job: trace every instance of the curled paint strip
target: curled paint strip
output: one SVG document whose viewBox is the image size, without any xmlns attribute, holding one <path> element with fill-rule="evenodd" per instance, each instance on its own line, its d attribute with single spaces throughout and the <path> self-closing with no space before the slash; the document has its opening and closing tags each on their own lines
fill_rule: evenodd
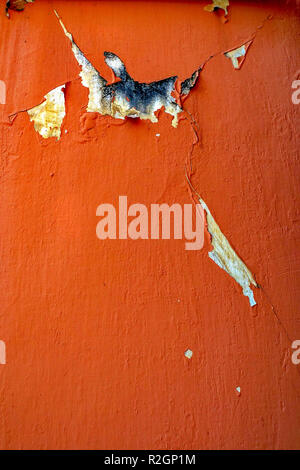
<svg viewBox="0 0 300 470">
<path fill-rule="evenodd" d="M 243 288 L 243 294 L 249 298 L 250 307 L 256 305 L 253 292 L 249 285 L 258 286 L 251 272 L 239 257 L 233 249 L 225 236 L 211 214 L 211 213 L 203 199 L 199 198 L 199 201 L 206 213 L 207 224 L 207 228 L 211 236 L 211 242 L 213 246 L 213 250 L 209 253 L 209 257 L 221 268 L 226 271 L 229 275 L 235 279 L 237 283 Z"/>
</svg>

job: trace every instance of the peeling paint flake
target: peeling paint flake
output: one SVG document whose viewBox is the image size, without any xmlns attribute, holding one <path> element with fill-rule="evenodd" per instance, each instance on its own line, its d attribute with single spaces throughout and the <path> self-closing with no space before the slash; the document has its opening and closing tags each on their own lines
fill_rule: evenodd
<svg viewBox="0 0 300 470">
<path fill-rule="evenodd" d="M 23 11 L 28 3 L 32 3 L 35 1 L 33 0 L 10 0 L 6 2 L 6 6 L 5 11 L 7 16 L 9 17 L 9 13 L 8 10 L 10 10 Z"/>
<path fill-rule="evenodd" d="M 229 0 L 212 0 L 214 1 L 210 4 L 205 6 L 204 9 L 205 10 L 211 12 L 213 12 L 216 8 L 223 9 L 225 13 L 225 17 L 228 13 L 227 7 L 229 6 Z"/>
<path fill-rule="evenodd" d="M 221 268 L 225 270 L 229 275 L 235 279 L 237 283 L 243 288 L 243 294 L 249 298 L 250 306 L 256 305 L 253 292 L 249 285 L 258 286 L 252 274 L 235 252 L 215 221 L 204 201 L 199 197 L 199 201 L 206 213 L 207 225 L 208 231 L 211 236 L 211 242 L 214 249 L 209 253 L 209 257 Z"/>
<path fill-rule="evenodd" d="M 86 58 L 73 39 L 72 35 L 68 32 L 59 16 L 57 12 L 55 11 L 57 17 L 65 34 L 71 42 L 72 51 L 77 61 L 81 68 L 80 76 L 82 80 L 82 84 L 89 89 L 89 99 L 87 109 L 88 112 L 97 112 L 103 115 L 108 115 L 114 118 L 121 119 L 125 119 L 125 117 L 147 119 L 154 123 L 159 121 L 154 113 L 163 107 L 165 112 L 173 116 L 172 123 L 173 127 L 177 127 L 178 121 L 178 114 L 183 111 L 172 95 L 175 90 L 176 76 L 171 77 L 150 83 L 141 83 L 136 81 L 129 75 L 123 62 L 118 56 L 111 52 L 104 52 L 105 62 L 113 71 L 116 77 L 121 78 L 118 82 L 111 84 L 107 84 L 107 82 Z"/>
<path fill-rule="evenodd" d="M 252 42 L 252 40 L 251 40 L 239 47 L 223 54 L 230 59 L 231 59 L 233 66 L 236 70 L 240 69 L 245 59 L 246 54 L 248 49 Z"/>
<path fill-rule="evenodd" d="M 186 358 L 191 359 L 193 355 L 193 352 L 189 349 L 187 349 L 184 354 Z"/>
<path fill-rule="evenodd" d="M 192 75 L 181 83 L 181 90 L 180 94 L 183 95 L 188 95 L 193 87 L 195 86 L 198 80 L 200 73 L 202 69 L 200 66 Z"/>
<path fill-rule="evenodd" d="M 32 108 L 27 111 L 30 117 L 30 121 L 33 121 L 35 130 L 44 138 L 55 137 L 60 138 L 61 134 L 61 127 L 65 114 L 65 98 L 63 88 L 64 90 L 65 84 L 54 89 L 45 95 L 45 101 L 39 105 Z"/>
</svg>

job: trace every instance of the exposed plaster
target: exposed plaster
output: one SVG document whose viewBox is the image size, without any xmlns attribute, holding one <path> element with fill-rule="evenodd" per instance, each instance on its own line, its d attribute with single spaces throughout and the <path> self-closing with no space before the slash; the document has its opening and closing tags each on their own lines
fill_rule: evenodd
<svg viewBox="0 0 300 470">
<path fill-rule="evenodd" d="M 223 9 L 225 13 L 225 17 L 228 13 L 227 7 L 229 6 L 229 0 L 213 0 L 211 4 L 205 6 L 204 9 L 205 10 L 211 12 L 213 12 L 216 8 Z"/>
<path fill-rule="evenodd" d="M 54 89 L 45 95 L 45 101 L 27 111 L 30 117 L 30 121 L 33 121 L 35 130 L 44 138 L 55 137 L 59 139 L 61 135 L 61 127 L 65 114 L 65 97 L 64 92 L 65 84 Z"/>
<path fill-rule="evenodd" d="M 97 112 L 103 115 L 108 115 L 118 119 L 125 119 L 125 117 L 147 119 L 154 123 L 159 121 L 154 113 L 163 107 L 166 113 L 173 115 L 172 126 L 177 128 L 178 120 L 178 116 L 183 110 L 172 95 L 175 91 L 175 84 L 177 76 L 169 77 L 162 80 L 149 83 L 141 83 L 136 81 L 129 75 L 123 62 L 118 56 L 111 52 L 104 52 L 105 62 L 120 80 L 109 85 L 107 82 L 86 58 L 73 39 L 72 34 L 68 32 L 58 14 L 55 10 L 54 10 L 64 32 L 70 41 L 73 53 L 77 61 L 81 68 L 80 76 L 82 80 L 82 84 L 89 89 L 89 97 L 87 109 L 88 112 Z M 182 94 L 187 95 L 191 89 L 196 83 L 201 69 L 199 69 L 189 78 L 184 81 L 181 87 Z"/>
<path fill-rule="evenodd" d="M 245 59 L 246 54 L 248 49 L 252 43 L 252 39 L 241 46 L 237 48 L 224 53 L 224 55 L 230 59 L 231 59 L 234 68 L 236 69 L 240 69 Z"/>
<path fill-rule="evenodd" d="M 251 284 L 258 288 L 258 286 L 251 272 L 235 252 L 217 224 L 203 199 L 199 198 L 199 201 L 206 214 L 207 228 L 211 236 L 211 242 L 214 249 L 208 253 L 209 257 L 221 268 L 225 270 L 229 275 L 233 277 L 243 290 L 243 294 L 249 298 L 250 306 L 256 305 L 252 289 L 250 287 Z"/>
</svg>

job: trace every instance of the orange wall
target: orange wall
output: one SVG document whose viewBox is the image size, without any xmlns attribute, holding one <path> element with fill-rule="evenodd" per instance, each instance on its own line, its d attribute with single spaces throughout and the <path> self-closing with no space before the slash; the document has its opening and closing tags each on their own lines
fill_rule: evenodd
<svg viewBox="0 0 300 470">
<path fill-rule="evenodd" d="M 6 343 L 6 364 L 0 364 L 0 449 L 228 449 L 259 449 L 300 448 L 299 367 L 291 362 L 291 342 L 300 338 L 299 293 L 299 155 L 297 149 L 300 105 L 292 104 L 292 83 L 299 75 L 299 20 L 294 2 L 231 2 L 227 23 L 222 12 L 212 13 L 202 10 L 206 2 L 194 1 L 37 1 L 22 12 L 11 12 L 10 19 L 0 14 L 0 78 L 7 87 L 6 104 L 0 104 L 1 129 L 0 204 L 0 339 Z M 128 203 L 192 203 L 185 176 L 185 164 L 192 150 L 192 185 L 200 192 L 222 230 L 262 287 L 254 290 L 257 305 L 251 308 L 236 282 L 207 257 L 211 240 L 206 232 L 204 249 L 186 252 L 183 240 L 99 240 L 96 236 L 96 206 L 106 202 L 116 204 L 119 195 L 128 195 Z M 137 119 L 119 120 L 85 113 L 88 90 L 81 85 L 78 66 L 54 13 L 55 6 L 82 51 L 109 81 L 113 76 L 103 61 L 103 51 L 113 51 L 123 59 L 130 74 L 138 81 L 148 82 L 175 75 L 184 80 L 209 56 L 236 47 L 255 35 L 241 70 L 235 70 L 230 60 L 219 53 L 205 66 L 197 85 L 183 105 L 196 121 L 200 141 L 197 146 L 188 113 L 183 113 L 177 129 L 171 128 L 171 116 L 161 113 L 157 124 Z M 66 86 L 66 110 L 61 139 L 43 139 L 35 130 L 26 112 L 19 112 L 10 124 L 8 115 L 39 105 L 46 93 L 65 82 Z M 194 352 L 190 360 L 183 355 L 188 348 Z"/>
</svg>

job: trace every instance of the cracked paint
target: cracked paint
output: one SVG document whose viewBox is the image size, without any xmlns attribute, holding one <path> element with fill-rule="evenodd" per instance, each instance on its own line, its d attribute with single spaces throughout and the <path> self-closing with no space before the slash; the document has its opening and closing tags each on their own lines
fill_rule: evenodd
<svg viewBox="0 0 300 470">
<path fill-rule="evenodd" d="M 46 100 L 40 104 L 28 110 L 27 111 L 30 117 L 30 121 L 33 121 L 35 130 L 44 138 L 55 137 L 59 139 L 61 135 L 61 127 L 65 114 L 65 100 L 64 91 L 65 85 L 57 87 L 45 95 Z"/>
<path fill-rule="evenodd" d="M 223 9 L 225 13 L 225 17 L 228 13 L 227 7 L 229 6 L 229 0 L 212 0 L 214 1 L 210 4 L 205 6 L 204 9 L 205 10 L 211 12 L 213 12 L 216 8 Z"/>
<path fill-rule="evenodd" d="M 7 342 L 7 366 L 0 366 L 3 377 L 0 439 L 3 449 L 45 449 L 141 448 L 155 449 L 299 449 L 299 367 L 292 363 L 291 341 L 299 337 L 299 235 L 297 133 L 298 108 L 290 100 L 291 84 L 299 67 L 298 20 L 293 7 L 281 7 L 282 2 L 230 2 L 231 25 L 223 26 L 224 11 L 213 14 L 203 11 L 206 2 L 126 2 L 85 0 L 80 2 L 42 0 L 26 8 L 24 14 L 12 11 L 14 26 L 3 14 L 0 29 L 2 49 L 2 76 L 7 88 L 6 104 L 1 106 L 1 245 L 1 338 Z M 191 203 L 183 177 L 184 163 L 225 235 L 263 287 L 259 290 L 250 285 L 258 305 L 252 309 L 239 284 L 207 257 L 214 248 L 208 239 L 203 251 L 187 253 L 178 241 L 109 241 L 101 243 L 95 237 L 95 208 L 102 203 L 115 203 L 119 194 L 127 194 L 131 202 Z M 117 120 L 86 111 L 89 89 L 82 86 L 79 75 L 81 70 L 53 11 L 53 2 L 88 59 L 105 50 L 119 52 L 129 73 L 136 79 L 148 82 L 174 74 L 185 80 L 207 57 L 216 56 L 200 74 L 201 81 L 183 102 L 177 130 L 171 127 L 171 117 L 161 111 L 158 124 L 136 119 Z M 62 139 L 44 139 L 34 131 L 26 110 L 44 101 L 43 95 L 66 82 L 66 115 L 61 125 Z M 255 43 L 241 77 L 224 54 L 254 38 Z M 189 344 L 195 350 L 191 359 L 185 356 Z M 104 75 L 106 66 L 100 57 L 99 74 Z M 259 28 L 270 13 L 275 19 Z M 233 240 L 227 228 L 237 230 Z M 180 82 L 176 82 L 176 95 L 180 94 Z M 17 111 L 17 119 L 7 119 Z"/>
<path fill-rule="evenodd" d="M 80 76 L 82 80 L 82 84 L 89 89 L 89 96 L 87 112 L 97 112 L 103 115 L 108 115 L 114 118 L 121 119 L 128 117 L 149 120 L 153 123 L 159 122 L 155 113 L 159 110 L 163 108 L 166 113 L 173 116 L 172 126 L 177 128 L 178 122 L 178 116 L 183 110 L 177 103 L 175 99 L 172 95 L 175 91 L 175 83 L 178 76 L 173 76 L 162 80 L 149 83 L 141 83 L 136 81 L 129 75 L 123 62 L 117 55 L 111 52 L 104 52 L 105 62 L 120 80 L 115 83 L 109 84 L 86 58 L 73 39 L 72 34 L 68 32 L 57 12 L 54 10 L 64 32 L 70 41 L 73 53 L 77 61 L 81 68 Z M 181 93 L 187 95 L 196 83 L 201 69 L 198 69 L 192 76 L 184 81 L 181 86 Z"/>
<path fill-rule="evenodd" d="M 237 283 L 243 288 L 243 294 L 249 298 L 250 307 L 256 305 L 253 292 L 249 285 L 258 286 L 251 272 L 235 252 L 217 224 L 203 199 L 199 198 L 199 202 L 205 211 L 207 223 L 207 229 L 211 236 L 211 242 L 214 249 L 209 253 L 209 257 L 221 268 L 226 271 L 229 275 L 235 279 Z"/>
<path fill-rule="evenodd" d="M 245 59 L 246 54 L 248 49 L 252 43 L 252 39 L 241 46 L 237 48 L 224 53 L 224 55 L 230 59 L 231 59 L 234 68 L 236 69 L 240 69 Z"/>
</svg>

